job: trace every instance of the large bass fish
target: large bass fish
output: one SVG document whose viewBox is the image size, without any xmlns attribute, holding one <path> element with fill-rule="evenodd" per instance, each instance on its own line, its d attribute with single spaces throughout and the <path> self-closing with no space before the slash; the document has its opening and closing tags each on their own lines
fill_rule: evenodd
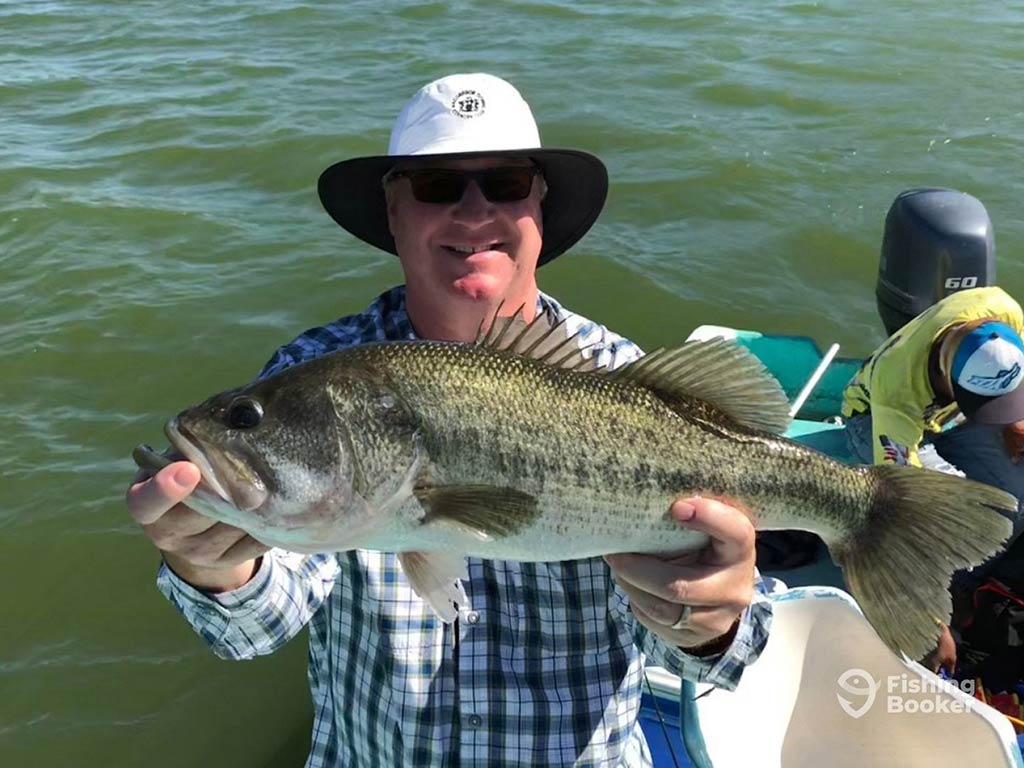
<svg viewBox="0 0 1024 768">
<path fill-rule="evenodd" d="M 555 561 L 622 552 L 671 552 L 701 548 L 707 535 L 682 528 L 666 515 L 673 498 L 696 494 L 721 498 L 745 511 L 758 529 L 804 529 L 824 539 L 866 617 L 889 647 L 918 659 L 935 647 L 939 622 L 948 622 L 952 607 L 948 587 L 953 570 L 981 563 L 1008 538 L 1017 501 L 1006 492 L 975 482 L 909 466 L 851 467 L 779 436 L 788 424 L 788 403 L 778 383 L 753 355 L 729 341 L 696 342 L 658 351 L 614 370 L 599 369 L 575 339 L 543 314 L 531 324 L 502 318 L 474 344 L 420 341 L 374 343 L 344 349 L 222 394 L 184 411 L 165 425 L 173 450 L 200 466 L 203 482 L 187 503 L 208 516 L 243 529 L 265 544 L 303 553 L 361 548 L 398 552 L 404 572 L 417 593 L 447 622 L 467 600 L 461 585 L 465 556 L 520 561 Z M 135 455 L 139 465 L 155 469 L 170 460 L 140 446 Z"/>
</svg>

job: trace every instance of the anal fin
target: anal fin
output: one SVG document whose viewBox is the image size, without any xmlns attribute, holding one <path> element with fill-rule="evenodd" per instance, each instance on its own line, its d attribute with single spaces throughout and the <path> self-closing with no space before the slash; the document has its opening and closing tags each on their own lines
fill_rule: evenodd
<svg viewBox="0 0 1024 768">
<path fill-rule="evenodd" d="M 459 606 L 468 607 L 469 601 L 462 583 L 468 576 L 465 558 L 461 555 L 439 552 L 408 551 L 397 555 L 402 569 L 415 592 L 424 600 L 445 623 L 452 623 L 457 616 Z"/>
</svg>

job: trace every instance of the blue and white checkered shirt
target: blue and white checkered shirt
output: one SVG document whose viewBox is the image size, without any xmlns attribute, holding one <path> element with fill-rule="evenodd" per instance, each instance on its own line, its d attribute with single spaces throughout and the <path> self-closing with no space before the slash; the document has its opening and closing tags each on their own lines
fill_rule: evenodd
<svg viewBox="0 0 1024 768">
<path fill-rule="evenodd" d="M 766 642 L 772 613 L 761 582 L 730 649 L 718 657 L 702 660 L 670 647 L 636 621 L 602 558 L 542 563 L 504 562 L 469 558 L 466 591 L 472 607 L 462 609 L 455 624 L 445 626 L 413 592 L 393 553 L 354 551 L 305 556 L 272 549 L 249 584 L 229 593 L 202 594 L 161 566 L 157 585 L 220 657 L 241 660 L 275 651 L 310 624 L 310 680 L 316 714 L 307 766 L 649 766 L 652 760 L 637 720 L 645 659 L 690 679 L 734 689 L 745 666 L 755 660 Z M 343 347 L 372 341 L 416 339 L 406 311 L 404 286 L 381 294 L 365 312 L 310 330 L 277 351 L 263 371 L 263 376 Z M 540 307 L 581 332 L 580 342 L 613 368 L 643 355 L 636 345 L 567 310 L 542 293 Z"/>
</svg>

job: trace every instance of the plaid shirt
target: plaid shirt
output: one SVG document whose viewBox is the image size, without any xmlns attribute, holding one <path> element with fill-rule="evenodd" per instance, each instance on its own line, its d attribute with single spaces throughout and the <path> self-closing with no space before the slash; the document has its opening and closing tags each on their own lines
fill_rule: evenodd
<svg viewBox="0 0 1024 768">
<path fill-rule="evenodd" d="M 772 613 L 761 580 L 730 650 L 718 657 L 699 659 L 665 644 L 636 621 L 602 558 L 538 563 L 469 559 L 466 589 L 472 607 L 463 607 L 454 625 L 444 625 L 413 592 L 393 554 L 362 550 L 307 556 L 272 549 L 249 584 L 231 592 L 209 596 L 194 589 L 162 566 L 157 585 L 220 657 L 241 660 L 273 652 L 310 624 L 310 678 L 316 716 L 307 766 L 648 766 L 652 761 L 637 719 L 645 659 L 691 680 L 735 688 L 745 665 L 755 660 L 766 642 Z M 262 377 L 342 347 L 372 341 L 416 338 L 405 310 L 404 286 L 383 293 L 365 312 L 310 330 L 277 351 L 262 372 Z M 568 317 L 569 332 L 580 329 L 581 345 L 595 344 L 602 363 L 615 367 L 642 356 L 638 347 L 601 326 L 569 312 L 542 293 L 539 303 L 555 317 Z"/>
</svg>

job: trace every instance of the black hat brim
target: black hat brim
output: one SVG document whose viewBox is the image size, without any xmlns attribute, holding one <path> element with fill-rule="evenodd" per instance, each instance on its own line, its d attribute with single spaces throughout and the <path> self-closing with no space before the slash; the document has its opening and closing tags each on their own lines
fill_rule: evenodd
<svg viewBox="0 0 1024 768">
<path fill-rule="evenodd" d="M 1010 424 L 1024 420 L 1024 382 L 1013 391 L 999 397 L 988 397 L 976 394 L 954 384 L 954 396 L 958 406 L 967 419 L 983 424 L 998 425 Z"/>
<path fill-rule="evenodd" d="M 446 160 L 482 157 L 527 157 L 542 169 L 547 186 L 547 193 L 543 202 L 543 234 L 538 266 L 545 264 L 572 247 L 591 227 L 603 208 L 608 192 L 608 177 L 605 165 L 595 156 L 578 150 L 537 148 L 523 150 L 458 153 L 439 155 L 394 156 L 389 155 L 354 158 L 331 165 L 321 175 L 318 182 L 319 197 L 326 211 L 341 227 L 365 242 L 395 255 L 396 247 L 388 225 L 387 206 L 382 180 L 386 173 L 401 161 L 430 159 Z"/>
</svg>

